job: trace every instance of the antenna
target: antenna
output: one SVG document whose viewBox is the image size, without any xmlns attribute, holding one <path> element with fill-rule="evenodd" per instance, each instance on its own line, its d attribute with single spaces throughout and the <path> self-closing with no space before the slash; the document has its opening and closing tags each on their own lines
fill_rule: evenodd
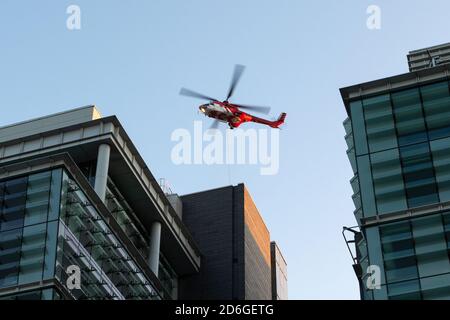
<svg viewBox="0 0 450 320">
<path fill-rule="evenodd" d="M 159 184 L 163 192 L 167 195 L 170 195 L 174 193 L 172 191 L 170 185 L 166 179 L 165 178 L 161 178 L 159 182 Z"/>
</svg>

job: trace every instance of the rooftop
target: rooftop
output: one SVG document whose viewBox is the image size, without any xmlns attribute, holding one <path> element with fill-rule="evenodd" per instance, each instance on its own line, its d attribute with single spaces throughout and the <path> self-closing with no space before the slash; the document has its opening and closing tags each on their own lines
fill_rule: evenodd
<svg viewBox="0 0 450 320">
<path fill-rule="evenodd" d="M 340 93 L 345 105 L 348 116 L 350 117 L 350 102 L 364 98 L 391 92 L 398 90 L 439 81 L 445 79 L 449 80 L 450 68 L 450 43 L 447 43 L 426 48 L 410 51 L 407 57 L 410 71 L 406 73 L 341 88 Z"/>
<path fill-rule="evenodd" d="M 24 137 L 35 134 L 65 127 L 101 118 L 101 115 L 99 111 L 94 105 L 91 105 L 62 112 L 17 123 L 0 127 L 0 143 Z"/>
<path fill-rule="evenodd" d="M 434 67 L 428 68 L 393 76 L 367 82 L 345 87 L 340 89 L 341 96 L 344 102 L 348 116 L 350 116 L 350 111 L 349 106 L 352 101 L 377 95 L 387 93 L 394 92 L 398 90 L 439 81 L 445 79 L 450 80 L 450 64 L 442 64 Z"/>
</svg>

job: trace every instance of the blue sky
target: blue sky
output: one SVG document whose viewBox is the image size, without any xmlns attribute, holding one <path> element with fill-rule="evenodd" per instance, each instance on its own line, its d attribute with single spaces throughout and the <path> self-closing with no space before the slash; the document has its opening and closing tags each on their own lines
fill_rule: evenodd
<svg viewBox="0 0 450 320">
<path fill-rule="evenodd" d="M 355 225 L 349 180 L 353 176 L 347 159 L 342 122 L 346 116 L 338 88 L 345 86 L 407 72 L 407 51 L 450 41 L 448 34 L 448 15 L 450 4 L 447 0 L 422 1 L 352 0 L 335 1 L 265 0 L 232 1 L 204 0 L 128 0 L 58 0 L 0 0 L 0 7 L 0 126 L 11 123 L 88 104 L 96 104 L 104 115 L 117 115 L 156 177 L 166 177 L 174 191 L 180 194 L 245 182 L 270 230 L 272 239 L 278 242 L 288 262 L 290 299 L 358 299 L 358 290 L 349 255 L 341 235 L 342 225 Z M 280 132 L 281 147 L 279 175 L 262 177 L 257 166 L 176 166 L 171 163 L 170 153 L 174 143 L 170 141 L 171 132 L 177 128 L 192 129 L 193 121 L 203 119 L 197 112 L 198 101 L 178 96 L 178 91 L 184 86 L 221 98 L 225 96 L 233 66 L 238 63 L 248 66 L 232 101 L 271 105 L 274 115 L 286 111 L 288 126 Z M 80 5 L 82 30 L 70 32 L 66 27 L 66 8 L 72 4 Z M 366 9 L 372 3 L 381 7 L 381 30 L 368 30 Z"/>
</svg>

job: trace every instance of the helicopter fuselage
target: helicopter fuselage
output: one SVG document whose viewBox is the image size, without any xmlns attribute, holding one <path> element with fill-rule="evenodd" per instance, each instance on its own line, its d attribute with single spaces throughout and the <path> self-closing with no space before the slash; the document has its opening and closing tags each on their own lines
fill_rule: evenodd
<svg viewBox="0 0 450 320">
<path fill-rule="evenodd" d="M 219 121 L 228 123 L 229 127 L 232 129 L 239 127 L 242 123 L 247 122 L 253 122 L 268 125 L 274 128 L 278 128 L 284 121 L 285 114 L 280 115 L 279 119 L 275 121 L 266 120 L 252 115 L 242 111 L 236 106 L 232 104 L 227 102 L 214 101 L 209 103 L 201 105 L 199 109 L 205 116 L 219 120 Z"/>
</svg>

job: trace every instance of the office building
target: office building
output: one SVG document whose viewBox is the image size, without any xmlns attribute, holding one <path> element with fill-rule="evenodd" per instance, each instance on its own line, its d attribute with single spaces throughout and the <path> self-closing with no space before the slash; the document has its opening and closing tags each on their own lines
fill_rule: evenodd
<svg viewBox="0 0 450 320">
<path fill-rule="evenodd" d="M 0 299 L 47 300 L 70 299 L 157 300 L 191 298 L 183 289 L 184 279 L 201 274 L 203 261 L 217 266 L 216 271 L 227 270 L 229 260 L 209 261 L 208 251 L 202 252 L 200 248 L 209 248 L 202 237 L 195 238 L 190 234 L 201 229 L 192 218 L 191 202 L 183 203 L 180 198 L 163 190 L 150 171 L 116 116 L 103 117 L 93 105 L 0 128 Z M 271 299 L 270 258 L 268 231 L 262 227 L 259 241 L 264 243 L 264 255 L 249 255 L 255 262 L 242 263 L 234 274 L 237 298 L 244 299 L 250 297 Z M 214 228 L 222 229 L 222 235 L 238 243 L 252 245 L 251 251 L 259 250 L 257 244 L 249 242 L 249 237 L 244 238 L 243 220 L 240 224 L 239 237 L 234 235 L 224 216 Z M 248 289 L 243 287 L 245 277 L 240 272 L 250 265 L 266 269 L 257 274 Z M 221 201 L 224 206 L 235 206 L 233 198 Z M 259 216 L 251 213 L 256 222 L 264 226 Z M 225 282 L 218 282 L 216 290 L 220 291 Z M 209 212 L 209 219 L 215 220 L 214 212 Z M 211 284 L 200 281 L 196 286 Z M 209 286 L 200 290 L 209 291 Z M 209 203 L 205 197 L 205 206 Z"/>
<path fill-rule="evenodd" d="M 355 216 L 358 226 L 352 229 L 356 250 L 354 267 L 360 284 L 362 299 L 450 299 L 450 262 L 449 258 L 450 240 L 450 103 L 448 51 L 450 44 L 412 51 L 407 57 L 411 72 L 340 89 L 348 116 L 344 123 L 348 148 L 347 152 L 354 174 L 350 182 L 354 192 Z"/>
<path fill-rule="evenodd" d="M 271 268 L 272 290 L 272 300 L 288 300 L 288 292 L 287 269 L 287 263 L 280 249 L 275 241 L 272 241 L 270 245 L 271 251 Z"/>
<path fill-rule="evenodd" d="M 198 272 L 201 262 L 200 253 L 189 232 L 176 213 L 116 117 L 101 117 L 96 107 L 90 106 L 0 128 L 0 298 L 9 299 L 176 299 L 178 295 L 178 277 Z M 74 266 L 79 268 L 82 279 L 80 289 L 72 287 L 71 273 Z"/>
<path fill-rule="evenodd" d="M 202 253 L 202 265 L 198 274 L 184 277 L 180 280 L 179 294 L 181 298 L 188 299 L 251 300 L 272 300 L 272 288 L 276 291 L 277 287 L 284 290 L 279 296 L 287 299 L 287 283 L 287 278 L 279 278 L 286 281 L 282 286 L 272 287 L 272 274 L 270 234 L 244 183 L 236 186 L 230 186 L 181 196 L 183 207 L 183 220 L 191 232 Z"/>
</svg>

